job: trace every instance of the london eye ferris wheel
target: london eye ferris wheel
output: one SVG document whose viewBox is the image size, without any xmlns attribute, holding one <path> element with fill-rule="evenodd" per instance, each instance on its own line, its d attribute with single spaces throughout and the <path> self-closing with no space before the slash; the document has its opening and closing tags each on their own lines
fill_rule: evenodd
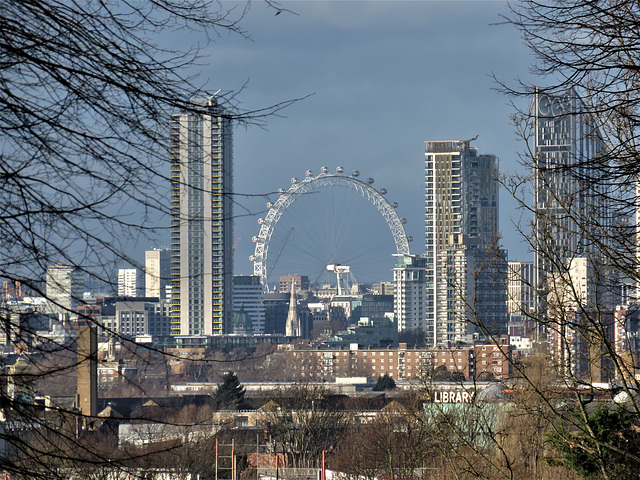
<svg viewBox="0 0 640 480">
<path fill-rule="evenodd" d="M 254 236 L 255 252 L 250 258 L 253 263 L 255 275 L 259 276 L 265 287 L 277 281 L 280 275 L 296 274 L 305 275 L 315 284 L 330 283 L 335 278 L 326 268 L 337 265 L 349 265 L 358 282 L 370 283 L 392 279 L 393 254 L 410 254 L 409 244 L 412 238 L 406 234 L 404 226 L 406 221 L 397 214 L 398 204 L 386 199 L 387 189 L 375 189 L 373 178 L 361 179 L 358 170 L 346 175 L 344 167 L 337 167 L 335 172 L 330 172 L 328 167 L 322 167 L 318 175 L 307 169 L 303 179 L 292 178 L 289 189 L 280 188 L 276 201 L 267 202 L 267 214 L 258 220 L 260 226 L 258 235 Z"/>
</svg>

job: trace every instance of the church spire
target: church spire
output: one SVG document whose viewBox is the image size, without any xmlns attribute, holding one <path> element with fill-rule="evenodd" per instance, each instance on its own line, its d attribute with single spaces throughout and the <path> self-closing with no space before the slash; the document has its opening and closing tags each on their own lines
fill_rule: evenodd
<svg viewBox="0 0 640 480">
<path fill-rule="evenodd" d="M 289 309 L 286 322 L 286 326 L 285 335 L 289 337 L 297 337 L 301 336 L 300 331 L 300 325 L 297 310 L 297 300 L 295 292 L 295 285 L 293 281 L 291 287 L 291 293 L 290 300 Z"/>
</svg>

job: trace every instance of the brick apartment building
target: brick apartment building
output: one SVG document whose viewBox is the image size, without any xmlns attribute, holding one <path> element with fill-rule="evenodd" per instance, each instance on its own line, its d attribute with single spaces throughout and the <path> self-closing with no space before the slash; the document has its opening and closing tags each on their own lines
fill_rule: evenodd
<svg viewBox="0 0 640 480">
<path fill-rule="evenodd" d="M 464 379 L 476 379 L 489 374 L 499 379 L 508 377 L 512 371 L 509 361 L 512 354 L 512 347 L 508 345 L 483 345 L 454 349 L 418 349 L 408 348 L 406 344 L 401 343 L 397 349 L 296 349 L 280 353 L 291 357 L 290 368 L 304 369 L 300 375 L 310 381 L 343 377 L 369 375 L 374 379 L 385 374 L 395 379 L 422 379 L 436 371 L 464 376 Z"/>
</svg>

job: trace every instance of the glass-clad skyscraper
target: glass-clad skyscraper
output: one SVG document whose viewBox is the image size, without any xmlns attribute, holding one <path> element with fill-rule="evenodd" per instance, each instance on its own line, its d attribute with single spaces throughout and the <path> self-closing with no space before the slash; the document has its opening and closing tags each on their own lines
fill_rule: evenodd
<svg viewBox="0 0 640 480">
<path fill-rule="evenodd" d="M 212 97 L 205 101 L 194 103 L 194 110 L 173 115 L 171 121 L 171 277 L 172 281 L 171 306 L 171 332 L 175 335 L 213 335 L 227 332 L 231 324 L 233 312 L 232 298 L 233 272 L 232 243 L 233 239 L 232 177 L 232 131 L 231 120 Z"/>
<path fill-rule="evenodd" d="M 603 381 L 610 366 L 601 352 L 599 342 L 611 340 L 614 306 L 618 303 L 616 262 L 610 263 L 602 252 L 611 246 L 611 217 L 609 213 L 610 181 L 606 178 L 609 158 L 604 153 L 604 143 L 583 101 L 572 88 L 565 92 L 553 95 L 540 91 L 534 93 L 535 148 L 532 163 L 534 178 L 534 233 L 533 238 L 535 285 L 538 291 L 536 318 L 545 318 L 544 322 L 538 323 L 537 334 L 539 340 L 548 339 L 555 360 L 562 373 Z M 603 332 L 603 338 L 590 336 L 593 331 Z"/>
<path fill-rule="evenodd" d="M 534 242 L 536 285 L 544 289 L 547 275 L 557 273 L 559 268 L 564 269 L 571 258 L 589 256 L 594 236 L 607 225 L 608 219 L 603 193 L 604 183 L 593 182 L 597 174 L 592 161 L 603 151 L 603 141 L 588 116 L 581 113 L 584 109 L 582 101 L 572 89 L 561 95 L 551 95 L 537 91 L 534 96 L 535 139 L 533 165 L 534 175 L 534 213 L 535 229 Z"/>
</svg>

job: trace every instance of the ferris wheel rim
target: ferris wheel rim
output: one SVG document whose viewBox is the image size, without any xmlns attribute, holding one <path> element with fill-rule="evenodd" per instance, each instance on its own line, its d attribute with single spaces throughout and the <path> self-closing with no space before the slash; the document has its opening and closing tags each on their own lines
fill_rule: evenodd
<svg viewBox="0 0 640 480">
<path fill-rule="evenodd" d="M 250 259 L 254 264 L 254 275 L 259 276 L 262 284 L 266 285 L 268 278 L 267 264 L 269 245 L 274 230 L 278 222 L 286 210 L 295 200 L 316 186 L 320 188 L 341 186 L 346 187 L 352 191 L 358 193 L 376 208 L 384 218 L 393 236 L 397 255 L 410 255 L 409 242 L 413 239 L 406 234 L 404 226 L 406 220 L 401 218 L 396 211 L 398 205 L 389 201 L 385 196 L 386 190 L 378 190 L 371 185 L 375 182 L 372 178 L 360 180 L 358 171 L 354 171 L 351 175 L 343 173 L 343 167 L 338 167 L 335 172 L 329 172 L 327 167 L 322 167 L 319 174 L 315 175 L 309 170 L 305 171 L 305 176 L 301 181 L 294 177 L 291 181 L 292 185 L 287 189 L 278 189 L 279 196 L 276 202 L 269 202 L 267 205 L 269 209 L 266 217 L 258 220 L 260 227 L 259 234 L 252 239 L 256 245 L 254 253 Z"/>
</svg>

